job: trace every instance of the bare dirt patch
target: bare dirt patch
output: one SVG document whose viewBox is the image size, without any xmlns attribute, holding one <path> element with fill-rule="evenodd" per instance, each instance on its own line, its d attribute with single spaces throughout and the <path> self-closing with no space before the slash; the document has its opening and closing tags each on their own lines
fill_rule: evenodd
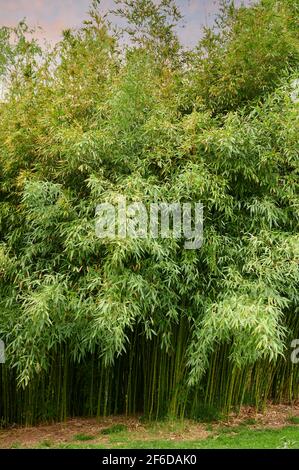
<svg viewBox="0 0 299 470">
<path fill-rule="evenodd" d="M 256 408 L 249 406 L 243 406 L 239 413 L 231 413 L 227 420 L 219 422 L 217 426 L 228 426 L 232 427 L 246 424 L 250 427 L 254 427 L 259 428 L 263 427 L 268 428 L 280 428 L 290 424 L 290 418 L 295 417 L 299 418 L 299 402 L 292 405 L 278 404 L 268 404 L 266 410 L 262 412 L 257 411 Z"/>
<path fill-rule="evenodd" d="M 47 441 L 58 446 L 62 444 L 76 441 L 76 435 L 83 435 L 91 436 L 98 440 L 101 431 L 116 424 L 125 424 L 130 432 L 135 431 L 139 428 L 142 428 L 138 418 L 126 418 L 122 417 L 100 418 L 102 419 L 90 418 L 83 418 L 69 419 L 61 423 L 42 425 L 31 427 L 16 427 L 0 430 L 0 448 L 7 448 L 17 444 L 21 447 L 35 447 L 42 442 Z M 108 442 L 108 437 L 103 435 L 99 438 L 103 443 Z"/>
</svg>

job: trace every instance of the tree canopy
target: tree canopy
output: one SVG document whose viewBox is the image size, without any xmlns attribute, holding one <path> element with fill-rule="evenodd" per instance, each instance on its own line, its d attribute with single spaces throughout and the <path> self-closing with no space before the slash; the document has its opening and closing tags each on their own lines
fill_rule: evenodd
<svg viewBox="0 0 299 470">
<path fill-rule="evenodd" d="M 228 407 L 245 401 L 260 404 L 266 400 L 299 397 L 298 368 L 290 363 L 290 341 L 299 335 L 299 214 L 298 101 L 292 98 L 292 85 L 299 76 L 298 0 L 266 0 L 247 8 L 224 2 L 216 26 L 205 30 L 202 40 L 193 50 L 185 50 L 179 42 L 176 26 L 182 16 L 172 0 L 117 0 L 114 12 L 127 21 L 123 30 L 115 33 L 108 20 L 100 16 L 97 1 L 90 6 L 90 18 L 79 29 L 64 31 L 62 40 L 51 50 L 42 49 L 32 37 L 26 24 L 0 29 L 0 73 L 6 94 L 0 105 L 0 337 L 6 344 L 6 364 L 1 366 L 0 411 L 3 421 L 31 421 L 73 413 L 143 412 L 151 417 L 168 413 L 197 416 L 202 404 Z M 156 201 L 202 202 L 204 207 L 204 243 L 199 250 L 185 250 L 182 239 L 126 238 L 98 239 L 95 232 L 95 206 L 102 201 L 114 203 L 120 193 L 130 201 L 141 201 L 146 205 Z"/>
</svg>

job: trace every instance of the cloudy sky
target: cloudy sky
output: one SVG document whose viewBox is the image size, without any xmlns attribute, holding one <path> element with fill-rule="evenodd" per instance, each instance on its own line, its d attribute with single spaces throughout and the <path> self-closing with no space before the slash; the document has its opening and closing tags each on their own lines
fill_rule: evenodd
<svg viewBox="0 0 299 470">
<path fill-rule="evenodd" d="M 0 25 L 13 26 L 21 19 L 26 18 L 28 23 L 32 26 L 40 26 L 43 30 L 43 36 L 52 43 L 56 42 L 60 37 L 62 30 L 71 27 L 76 27 L 80 25 L 83 20 L 87 18 L 87 11 L 91 0 L 0 0 Z M 211 23 L 218 8 L 218 0 L 176 0 L 185 16 L 185 27 L 181 30 L 180 35 L 185 45 L 192 45 L 196 43 L 200 36 L 201 27 Z M 102 0 L 102 6 L 103 12 L 113 6 L 113 0 Z M 243 3 L 248 4 L 250 0 L 234 0 L 237 5 Z"/>
</svg>

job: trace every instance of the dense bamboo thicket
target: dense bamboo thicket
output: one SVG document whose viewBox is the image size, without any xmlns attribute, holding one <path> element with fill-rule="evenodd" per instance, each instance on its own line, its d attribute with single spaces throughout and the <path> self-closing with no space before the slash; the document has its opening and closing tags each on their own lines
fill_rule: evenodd
<svg viewBox="0 0 299 470">
<path fill-rule="evenodd" d="M 118 413 L 141 413 L 152 419 L 169 416 L 197 418 L 215 408 L 227 409 L 247 402 L 263 408 L 268 400 L 291 401 L 299 397 L 299 366 L 290 361 L 292 339 L 299 338 L 299 213 L 298 100 L 294 84 L 299 75 L 298 0 L 266 0 L 252 7 L 235 9 L 231 4 L 223 5 L 216 27 L 208 30 L 194 51 L 183 50 L 175 31 L 181 15 L 173 1 L 128 0 L 115 3 L 125 29 L 115 34 L 108 22 L 100 17 L 96 1 L 91 4 L 90 19 L 78 30 L 67 30 L 53 51 L 39 48 L 25 24 L 0 30 L 0 73 L 5 95 L 0 104 L 0 337 L 6 344 L 6 363 L 0 365 L 0 420 L 3 425 L 14 422 L 31 423 L 74 415 L 104 415 Z M 122 238 L 98 239 L 95 232 L 95 209 L 98 202 L 115 202 L 120 194 L 130 201 L 202 202 L 204 206 L 204 243 L 200 249 L 186 250 L 182 239 Z"/>
</svg>

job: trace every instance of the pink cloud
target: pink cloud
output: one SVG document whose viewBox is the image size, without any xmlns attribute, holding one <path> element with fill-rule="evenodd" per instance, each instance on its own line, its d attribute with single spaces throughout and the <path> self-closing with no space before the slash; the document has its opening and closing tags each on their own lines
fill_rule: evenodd
<svg viewBox="0 0 299 470">
<path fill-rule="evenodd" d="M 57 41 L 61 36 L 62 30 L 71 27 L 78 27 L 87 16 L 87 11 L 89 10 L 90 0 L 9 0 L 0 0 L 1 17 L 0 21 L 0 25 L 14 26 L 25 17 L 29 25 L 35 27 L 39 26 L 43 29 L 44 33 L 38 32 L 37 37 L 44 37 L 49 41 L 53 43 Z M 184 43 L 190 45 L 195 44 L 201 36 L 201 26 L 211 23 L 214 15 L 218 8 L 219 0 L 177 0 L 177 3 L 185 16 L 185 27 L 180 31 L 180 35 Z M 101 4 L 104 12 L 113 7 L 113 0 L 103 0 Z M 242 0 L 237 0 L 236 3 L 240 4 Z M 250 0 L 245 0 L 246 4 Z"/>
</svg>

